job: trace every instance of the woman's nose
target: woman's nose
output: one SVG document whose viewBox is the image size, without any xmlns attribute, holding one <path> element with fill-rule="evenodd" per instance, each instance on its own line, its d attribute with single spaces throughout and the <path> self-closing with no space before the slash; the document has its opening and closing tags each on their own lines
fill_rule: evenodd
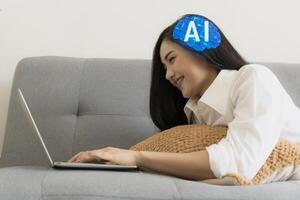
<svg viewBox="0 0 300 200">
<path fill-rule="evenodd" d="M 172 79 L 174 75 L 174 72 L 169 69 L 167 69 L 166 76 L 165 76 L 167 80 L 171 81 L 171 77 Z"/>
</svg>

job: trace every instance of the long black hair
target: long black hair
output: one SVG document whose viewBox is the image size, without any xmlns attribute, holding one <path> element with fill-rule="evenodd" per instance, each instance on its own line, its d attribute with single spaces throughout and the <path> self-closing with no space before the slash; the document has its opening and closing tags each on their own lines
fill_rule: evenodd
<svg viewBox="0 0 300 200">
<path fill-rule="evenodd" d="M 210 65 L 219 69 L 226 69 L 237 70 L 247 63 L 242 57 L 234 48 L 217 25 L 207 18 L 203 16 L 194 14 L 186 14 L 164 29 L 159 36 L 153 51 L 150 96 L 150 115 L 154 123 L 161 131 L 180 125 L 188 124 L 187 118 L 183 109 L 188 99 L 183 97 L 181 91 L 171 84 L 165 77 L 166 70 L 164 68 L 160 56 L 160 50 L 161 44 L 164 39 L 174 42 L 186 49 L 196 56 L 199 56 L 203 57 L 213 65 Z M 207 49 L 201 52 L 200 56 L 199 52 L 193 51 L 185 47 L 178 42 L 174 41 L 172 37 L 173 28 L 176 26 L 177 22 L 187 16 L 200 16 L 208 20 L 216 26 L 221 36 L 221 44 L 216 49 Z"/>
</svg>

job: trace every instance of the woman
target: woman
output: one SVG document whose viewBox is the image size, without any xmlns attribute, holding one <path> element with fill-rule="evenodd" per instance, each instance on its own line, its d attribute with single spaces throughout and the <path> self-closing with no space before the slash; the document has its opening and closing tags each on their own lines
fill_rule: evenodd
<svg viewBox="0 0 300 200">
<path fill-rule="evenodd" d="M 270 69 L 262 65 L 247 63 L 233 47 L 219 28 L 209 19 L 200 15 L 186 14 L 162 31 L 157 41 L 153 52 L 152 67 L 152 77 L 150 93 L 150 114 L 155 125 L 162 131 L 180 125 L 194 123 L 214 125 L 228 125 L 228 135 L 218 143 L 208 146 L 206 150 L 188 153 L 172 153 L 140 151 L 140 152 L 111 147 L 78 153 L 68 161 L 73 162 L 100 162 L 125 165 L 138 165 L 139 167 L 183 178 L 197 180 L 221 178 L 230 171 L 243 175 L 247 178 L 252 179 L 264 163 L 274 147 L 280 136 L 285 137 L 296 143 L 300 143 L 300 129 L 296 120 L 300 118 L 300 111 Z"/>
</svg>

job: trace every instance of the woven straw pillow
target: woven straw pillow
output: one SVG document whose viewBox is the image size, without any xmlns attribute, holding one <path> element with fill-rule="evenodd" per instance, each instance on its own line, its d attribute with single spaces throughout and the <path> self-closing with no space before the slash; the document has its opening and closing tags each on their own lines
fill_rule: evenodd
<svg viewBox="0 0 300 200">
<path fill-rule="evenodd" d="M 138 151 L 146 151 L 169 152 L 179 153 L 205 150 L 205 147 L 218 142 L 224 137 L 226 136 L 228 127 L 224 126 L 203 125 L 197 124 L 191 124 L 187 125 L 181 125 L 159 132 L 132 146 L 128 149 Z M 201 181 L 213 184 L 228 185 L 257 185 L 269 182 L 274 182 L 277 180 L 272 180 L 272 175 L 283 170 L 283 168 L 291 165 L 295 166 L 300 164 L 300 146 L 292 143 L 282 138 L 280 138 L 276 146 L 264 164 L 260 169 L 254 178 L 250 180 L 241 175 L 233 173 L 229 173 L 220 179 L 209 179 Z"/>
</svg>

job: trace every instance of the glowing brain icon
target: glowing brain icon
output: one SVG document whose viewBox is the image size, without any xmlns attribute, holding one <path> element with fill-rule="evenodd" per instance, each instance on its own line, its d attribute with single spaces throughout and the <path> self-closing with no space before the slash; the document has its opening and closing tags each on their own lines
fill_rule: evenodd
<svg viewBox="0 0 300 200">
<path fill-rule="evenodd" d="M 212 23 L 206 19 L 200 16 L 187 16 L 180 20 L 179 20 L 173 30 L 173 39 L 178 41 L 183 45 L 191 48 L 196 51 L 200 52 L 206 49 L 216 48 L 220 45 L 221 41 L 221 37 L 217 27 Z"/>
</svg>

